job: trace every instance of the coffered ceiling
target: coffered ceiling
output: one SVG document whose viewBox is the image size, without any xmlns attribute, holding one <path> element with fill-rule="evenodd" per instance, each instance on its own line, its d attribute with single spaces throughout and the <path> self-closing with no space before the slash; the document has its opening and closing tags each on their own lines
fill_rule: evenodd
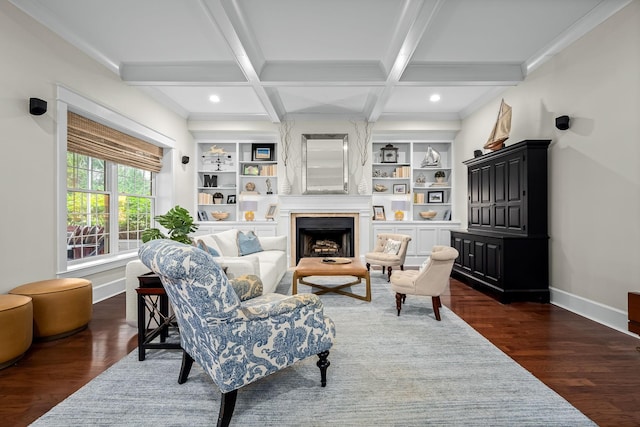
<svg viewBox="0 0 640 427">
<path fill-rule="evenodd" d="M 277 123 L 286 119 L 413 120 L 459 120 L 523 79 L 530 71 L 627 4 L 628 0 L 57 0 L 10 0 L 13 4 L 113 71 L 127 84 L 141 87 L 159 101 L 190 120 L 263 120 Z M 432 94 L 440 94 L 440 102 L 429 101 Z M 214 93 L 221 99 L 217 104 L 208 99 Z"/>
</svg>

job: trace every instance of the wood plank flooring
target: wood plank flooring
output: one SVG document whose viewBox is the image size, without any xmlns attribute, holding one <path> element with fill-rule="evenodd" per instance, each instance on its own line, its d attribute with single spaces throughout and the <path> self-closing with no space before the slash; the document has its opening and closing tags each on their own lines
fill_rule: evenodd
<svg viewBox="0 0 640 427">
<path fill-rule="evenodd" d="M 613 330 L 550 304 L 520 303 L 504 305 L 452 278 L 450 290 L 442 298 L 443 303 L 494 344 L 601 426 L 640 426 L 640 364 L 639 339 Z M 21 427 L 28 425 L 76 390 L 136 348 L 136 330 L 125 323 L 125 298 L 122 294 L 94 305 L 94 314 L 88 329 L 71 337 L 47 343 L 35 343 L 18 364 L 0 371 L 0 425 Z M 436 321 L 431 317 L 424 321 Z"/>
</svg>

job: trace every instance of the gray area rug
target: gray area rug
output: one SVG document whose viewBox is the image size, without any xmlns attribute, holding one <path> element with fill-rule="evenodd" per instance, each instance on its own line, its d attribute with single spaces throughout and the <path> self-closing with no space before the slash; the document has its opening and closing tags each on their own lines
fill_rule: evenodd
<svg viewBox="0 0 640 427">
<path fill-rule="evenodd" d="M 494 346 L 444 306 L 441 323 L 434 319 L 430 298 L 408 296 L 400 317 L 396 316 L 394 293 L 378 271 L 372 274 L 372 303 L 334 294 L 322 295 L 325 311 L 336 323 L 336 341 L 331 351 L 327 386 L 322 389 L 315 356 L 239 390 L 231 426 L 422 426 L 426 425 L 487 426 L 595 426 L 589 419 Z M 138 362 L 136 350 L 36 421 L 35 426 L 196 426 L 216 425 L 221 393 L 199 367 L 195 364 L 188 381 L 182 385 L 176 384 L 182 355 L 179 351 L 160 350 L 148 351 L 146 361 Z M 276 289 L 282 293 L 290 293 L 291 277 L 290 271 Z M 356 285 L 353 291 L 364 295 L 364 285 Z M 299 285 L 299 292 L 307 292 L 309 287 Z"/>
</svg>

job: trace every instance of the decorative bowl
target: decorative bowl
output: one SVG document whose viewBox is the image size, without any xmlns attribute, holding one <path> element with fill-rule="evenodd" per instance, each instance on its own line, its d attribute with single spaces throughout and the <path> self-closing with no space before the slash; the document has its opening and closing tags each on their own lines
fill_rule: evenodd
<svg viewBox="0 0 640 427">
<path fill-rule="evenodd" d="M 229 214 L 228 212 L 211 212 L 212 217 L 219 221 L 220 220 L 224 220 L 228 218 Z"/>
<path fill-rule="evenodd" d="M 437 214 L 437 212 L 435 211 L 422 211 L 421 213 L 420 211 L 420 216 L 424 219 L 433 219 Z"/>
<path fill-rule="evenodd" d="M 374 189 L 377 192 L 382 192 L 387 191 L 388 187 L 385 186 L 381 184 L 375 184 Z"/>
</svg>

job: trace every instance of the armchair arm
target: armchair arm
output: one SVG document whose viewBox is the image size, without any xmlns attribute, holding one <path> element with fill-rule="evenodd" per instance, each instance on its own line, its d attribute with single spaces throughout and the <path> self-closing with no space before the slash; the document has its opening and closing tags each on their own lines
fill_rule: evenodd
<svg viewBox="0 0 640 427">
<path fill-rule="evenodd" d="M 279 294 L 269 294 L 261 298 L 257 298 L 253 300 L 251 304 L 243 304 L 240 311 L 243 318 L 242 321 L 248 321 L 264 319 L 290 313 L 305 307 L 310 310 L 323 312 L 323 304 L 318 296 L 314 294 L 298 294 L 274 300 L 273 296 Z"/>
<path fill-rule="evenodd" d="M 254 298 L 258 296 L 262 295 L 263 289 L 263 284 L 261 280 L 258 276 L 250 274 L 246 274 L 229 280 L 230 284 L 234 289 L 241 301 L 243 301 Z"/>
</svg>

